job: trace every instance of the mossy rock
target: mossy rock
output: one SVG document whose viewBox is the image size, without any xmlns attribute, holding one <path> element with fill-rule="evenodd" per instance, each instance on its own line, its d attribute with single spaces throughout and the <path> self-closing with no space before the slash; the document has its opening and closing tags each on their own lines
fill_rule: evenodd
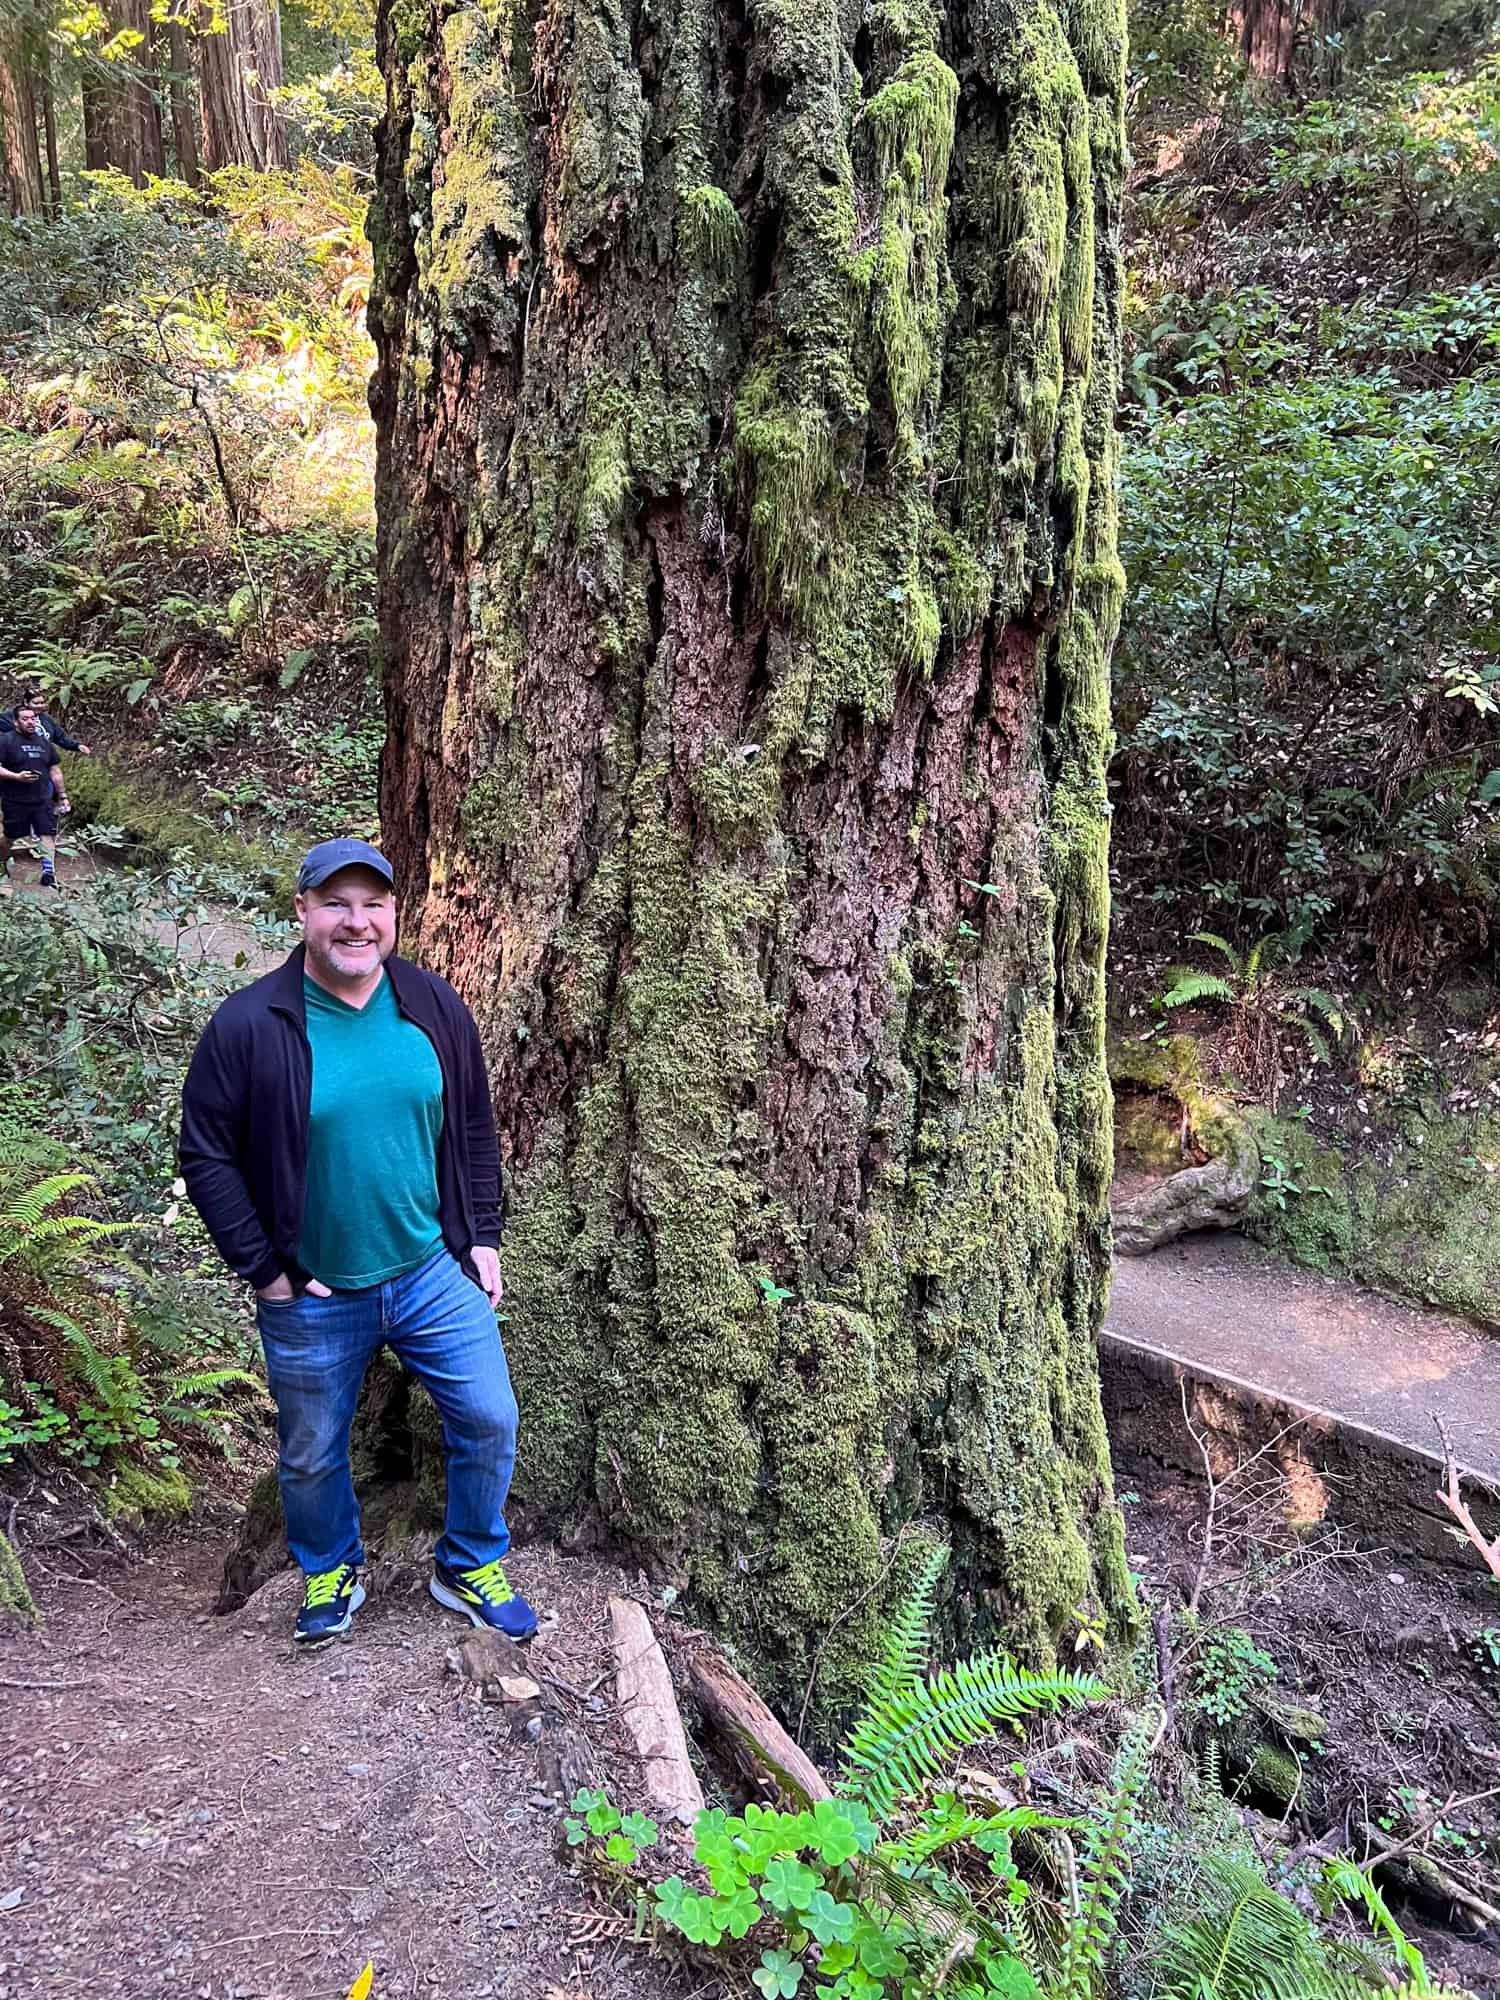
<svg viewBox="0 0 1500 2000">
<path fill-rule="evenodd" d="M 104 1511 L 112 1519 L 122 1519 L 144 1525 L 147 1521 L 181 1520 L 191 1511 L 193 1495 L 191 1483 L 180 1467 L 147 1466 L 136 1461 L 120 1460 L 110 1465 L 101 1496 Z"/>
<path fill-rule="evenodd" d="M 1253 1123 L 1262 1156 L 1284 1162 L 1287 1178 L 1299 1190 L 1280 1207 L 1258 1188 L 1247 1223 L 1251 1233 L 1278 1252 L 1314 1269 L 1348 1275 L 1378 1290 L 1500 1328 L 1500 1172 L 1487 1171 L 1486 1160 L 1500 1165 L 1500 1116 L 1414 1118 L 1394 1166 L 1348 1159 L 1338 1150 L 1320 1147 L 1301 1121 L 1258 1114 Z"/>
<path fill-rule="evenodd" d="M 1303 1778 L 1302 1764 L 1296 1755 L 1278 1745 L 1263 1743 L 1256 1750 L 1248 1766 L 1246 1781 L 1248 1791 L 1274 1800 L 1284 1809 L 1290 1807 L 1301 1789 Z"/>
<path fill-rule="evenodd" d="M 1196 1045 L 1189 1036 L 1175 1036 L 1162 1043 L 1120 1042 L 1109 1047 L 1110 1078 L 1115 1085 L 1133 1086 L 1137 1101 L 1132 1108 L 1129 1096 L 1117 1096 L 1116 1129 L 1145 1134 L 1154 1152 L 1169 1161 L 1174 1149 L 1167 1143 L 1160 1108 L 1163 1099 L 1181 1106 L 1180 1127 L 1207 1157 L 1202 1163 L 1183 1167 L 1113 1209 L 1114 1243 L 1119 1255 L 1142 1255 L 1195 1230 L 1237 1227 L 1248 1211 L 1259 1168 L 1259 1154 L 1251 1130 L 1236 1108 L 1204 1086 L 1199 1075 Z M 1142 1092 L 1151 1094 L 1144 1108 L 1139 1101 Z"/>
</svg>

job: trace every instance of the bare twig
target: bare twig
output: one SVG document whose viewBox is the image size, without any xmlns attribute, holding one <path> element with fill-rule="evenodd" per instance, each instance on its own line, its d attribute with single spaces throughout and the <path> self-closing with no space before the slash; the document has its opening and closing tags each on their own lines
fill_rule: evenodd
<svg viewBox="0 0 1500 2000">
<path fill-rule="evenodd" d="M 2 1679 L 0 1683 L 1 1688 L 33 1691 L 59 1691 L 98 1687 L 98 1682 L 85 1680 L 20 1680 Z"/>
<path fill-rule="evenodd" d="M 1433 1416 L 1443 1446 L 1446 1487 L 1435 1496 L 1458 1523 L 1496 1580 L 1500 1583 L 1500 1533 L 1492 1541 L 1487 1541 L 1461 1494 L 1458 1469 L 1448 1428 L 1442 1417 Z"/>
<path fill-rule="evenodd" d="M 1151 1620 L 1157 1660 L 1159 1686 L 1164 1710 L 1166 1738 L 1174 1742 L 1176 1735 L 1175 1700 L 1174 1686 L 1175 1678 L 1174 1662 L 1170 1634 L 1170 1613 L 1165 1603 L 1154 1607 Z"/>
<path fill-rule="evenodd" d="M 1194 1428 L 1188 1409 L 1187 1383 L 1185 1378 L 1179 1383 L 1181 1404 L 1186 1428 L 1197 1446 L 1204 1465 L 1208 1489 L 1208 1498 L 1203 1535 L 1202 1555 L 1195 1577 L 1187 1609 L 1190 1615 L 1196 1616 L 1206 1581 L 1213 1550 L 1219 1490 L 1205 1436 Z"/>
<path fill-rule="evenodd" d="M 901 1532 L 883 1569 L 867 1589 L 841 1611 L 824 1634 L 814 1655 L 793 1735 L 796 1742 L 801 1744 L 808 1709 L 823 1656 L 834 1634 L 888 1579 L 909 1538 L 909 1524 Z"/>
<path fill-rule="evenodd" d="M 1368 1872 L 1410 1849 L 1432 1833 L 1450 1813 L 1472 1807 L 1500 1795 L 1500 1785 L 1479 1792 L 1463 1796 L 1451 1796 L 1440 1804 L 1432 1805 L 1413 1832 L 1403 1838 L 1386 1843 L 1358 1863 L 1362 1872 Z"/>
</svg>

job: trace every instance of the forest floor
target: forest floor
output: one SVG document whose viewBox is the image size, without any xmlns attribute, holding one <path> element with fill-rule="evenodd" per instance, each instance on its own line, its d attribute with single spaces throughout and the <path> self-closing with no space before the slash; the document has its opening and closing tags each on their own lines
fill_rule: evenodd
<svg viewBox="0 0 1500 2000">
<path fill-rule="evenodd" d="M 300 1579 L 287 1571 L 227 1618 L 211 1614 L 230 1525 L 225 1509 L 125 1563 L 59 1528 L 22 1546 L 45 1626 L 0 1632 L 0 2000 L 108 1994 L 119 2000 L 341 2000 L 368 1959 L 378 2000 L 721 2000 L 727 1988 L 631 1937 L 574 1868 L 537 1748 L 453 1674 L 452 1652 L 467 1630 L 428 1599 L 423 1570 L 376 1565 L 351 1640 L 307 1658 L 288 1643 Z M 1204 1610 L 1243 1624 L 1278 1662 L 1277 1688 L 1327 1717 L 1326 1738 L 1307 1762 L 1295 1816 L 1261 1795 L 1229 1759 L 1225 1781 L 1271 1850 L 1303 1824 L 1315 1833 L 1398 1787 L 1441 1801 L 1500 1780 L 1500 1737 L 1491 1686 L 1464 1659 L 1462 1637 L 1485 1614 L 1480 1577 L 1318 1537 L 1283 1548 L 1245 1524 L 1221 1549 Z M 603 1784 L 623 1807 L 641 1803 L 633 1755 L 614 1700 L 607 1604 L 611 1592 L 651 1599 L 641 1580 L 597 1560 L 534 1543 L 517 1554 L 513 1574 L 543 1615 L 527 1669 L 550 1679 Z M 1177 1473 L 1126 1463 L 1128 1551 L 1149 1599 L 1180 1600 L 1200 1562 L 1201 1490 Z M 1494 1942 L 1404 1909 L 1432 1964 L 1488 2000 L 1500 1997 Z M 1481 1823 L 1454 1811 L 1452 1839 L 1481 1845 Z"/>
<path fill-rule="evenodd" d="M 1481 1566 L 1428 1562 L 1395 1548 L 1360 1545 L 1334 1527 L 1289 1534 L 1274 1494 L 1260 1507 L 1226 1511 L 1205 1573 L 1203 1486 L 1148 1458 L 1116 1453 L 1116 1478 L 1125 1500 L 1127 1550 L 1147 1603 L 1182 1604 L 1202 1575 L 1204 1635 L 1242 1629 L 1275 1665 L 1268 1695 L 1321 1722 L 1317 1735 L 1281 1766 L 1296 1788 L 1268 1790 L 1231 1722 L 1221 1736 L 1224 1789 L 1240 1806 L 1252 1809 L 1256 1837 L 1267 1851 L 1327 1834 L 1358 1857 L 1395 1841 L 1421 1821 L 1431 1832 L 1411 1845 L 1441 1863 L 1451 1881 L 1490 1901 L 1500 1767 L 1500 1705 L 1485 1640 L 1496 1606 Z M 1500 2000 L 1500 1930 L 1452 1901 L 1387 1880 L 1402 1922 L 1426 1954 L 1430 1970 L 1485 2000 Z M 1186 1671 L 1198 1639 L 1179 1642 L 1178 1667 Z"/>
<path fill-rule="evenodd" d="M 211 1616 L 228 1526 L 162 1545 L 136 1562 L 77 1575 L 82 1556 L 27 1557 L 46 1625 L 0 1636 L 0 1997 L 109 1994 L 117 2000 L 341 2000 L 368 1959 L 376 1966 L 371 2000 L 671 2000 L 705 1988 L 644 1947 L 616 1937 L 569 1861 L 557 1802 L 543 1791 L 536 1746 L 508 1728 L 505 1708 L 480 1704 L 449 1669 L 448 1656 L 469 1628 L 429 1600 L 424 1571 L 375 1569 L 351 1640 L 306 1657 L 288 1643 L 300 1579 L 286 1572 L 230 1617 Z M 607 1598 L 632 1582 L 593 1560 L 533 1547 L 513 1567 L 544 1620 L 528 1662 L 551 1677 L 613 1796 L 628 1801 L 638 1790 L 612 1694 Z"/>
<path fill-rule="evenodd" d="M 1462 1464 L 1500 1482 L 1500 1338 L 1463 1322 L 1387 1299 L 1350 1282 L 1295 1268 L 1236 1233 L 1202 1232 L 1140 1258 L 1117 1259 L 1106 1323 L 1108 1331 L 1384 1433 L 1426 1453 L 1440 1449 L 1433 1419 L 1439 1416 L 1449 1426 Z"/>
</svg>

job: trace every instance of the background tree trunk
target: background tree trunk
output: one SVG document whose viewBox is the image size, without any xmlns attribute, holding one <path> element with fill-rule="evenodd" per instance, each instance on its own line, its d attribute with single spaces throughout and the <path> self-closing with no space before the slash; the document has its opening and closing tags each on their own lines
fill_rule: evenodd
<svg viewBox="0 0 1500 2000">
<path fill-rule="evenodd" d="M 235 164 L 263 169 L 286 165 L 288 157 L 284 130 L 269 93 L 282 85 L 279 11 L 275 0 L 229 0 L 221 33 L 201 32 L 197 41 L 202 117 L 202 166 L 210 172 Z"/>
<path fill-rule="evenodd" d="M 1114 540 L 1124 19 L 1117 0 L 952 9 L 800 2 L 544 0 L 529 14 L 385 0 L 377 39 L 390 90 L 374 216 L 383 625 L 392 663 L 382 809 L 411 951 L 450 977 L 476 1009 L 491 1057 L 509 1182 L 507 1333 L 524 1416 L 520 1491 L 555 1512 L 599 1511 L 798 1689 L 825 1633 L 819 1692 L 837 1700 L 905 1571 L 889 1542 L 908 1522 L 954 1543 L 949 1630 L 962 1641 L 995 1631 L 1043 1659 L 1090 1617 L 1130 1616 L 1093 1356 L 1108 1267 L 1109 1099 L 1103 1052 L 1107 662 L 1123 589 Z"/>
<path fill-rule="evenodd" d="M 0 147 L 3 151 L 6 205 L 11 215 L 39 213 L 44 205 L 44 188 L 37 125 L 37 111 L 24 43 L 11 27 L 0 20 Z"/>
<path fill-rule="evenodd" d="M 82 90 L 86 169 L 116 168 L 141 187 L 149 177 L 160 177 L 166 172 L 157 79 L 152 62 L 152 28 L 149 0 L 109 0 L 108 27 L 111 37 L 128 30 L 138 37 L 128 54 L 115 62 L 93 62 L 82 77 Z"/>
<path fill-rule="evenodd" d="M 159 43 L 164 60 L 158 64 L 167 79 L 176 174 L 188 187 L 197 188 L 200 183 L 196 117 L 192 94 L 193 67 L 187 35 L 180 21 L 175 19 L 163 30 L 158 26 Z"/>
<path fill-rule="evenodd" d="M 113 95 L 105 79 L 94 69 L 86 69 L 80 80 L 85 163 L 85 171 L 103 171 L 111 164 Z"/>
<path fill-rule="evenodd" d="M 61 215 L 62 196 L 56 125 L 55 100 L 49 63 L 42 71 L 40 83 L 40 95 L 44 143 L 44 157 L 48 208 L 54 216 Z"/>
</svg>

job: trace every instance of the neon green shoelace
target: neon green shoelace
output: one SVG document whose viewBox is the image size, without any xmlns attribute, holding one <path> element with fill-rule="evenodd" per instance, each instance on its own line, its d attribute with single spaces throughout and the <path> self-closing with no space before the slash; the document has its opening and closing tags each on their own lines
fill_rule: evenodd
<svg viewBox="0 0 1500 2000">
<path fill-rule="evenodd" d="M 351 1573 L 349 1565 L 341 1565 L 329 1571 L 310 1574 L 306 1580 L 305 1608 L 316 1608 L 330 1603 L 339 1595 L 343 1579 Z"/>
<path fill-rule="evenodd" d="M 497 1560 L 477 1569 L 462 1573 L 463 1579 L 490 1605 L 499 1605 L 511 1600 L 514 1595 L 506 1577 L 502 1563 Z"/>
</svg>

